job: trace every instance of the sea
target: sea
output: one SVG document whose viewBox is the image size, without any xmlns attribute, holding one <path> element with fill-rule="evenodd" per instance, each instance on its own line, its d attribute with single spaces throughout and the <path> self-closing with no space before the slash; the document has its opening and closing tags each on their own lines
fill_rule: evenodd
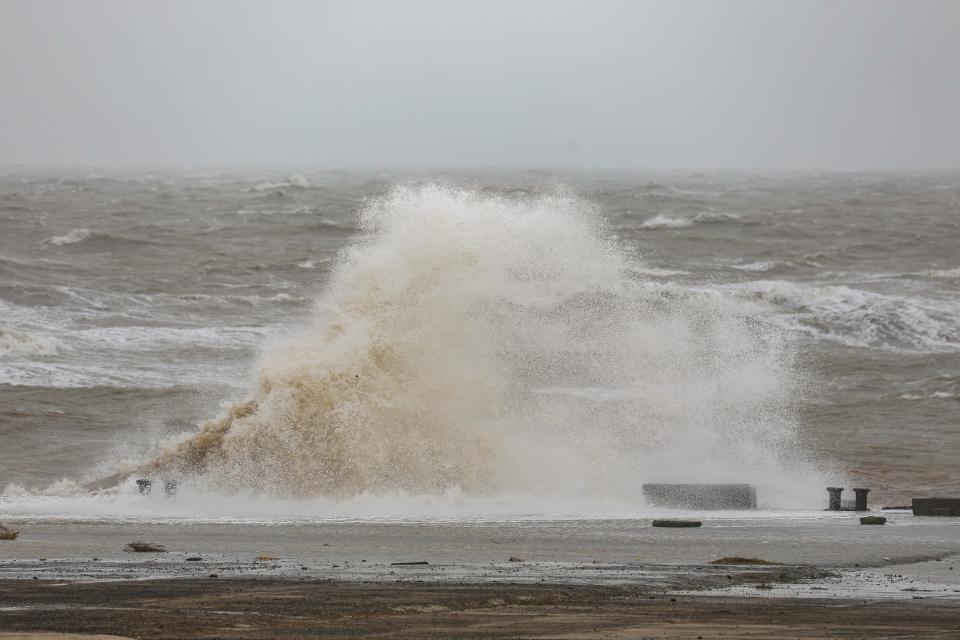
<svg viewBox="0 0 960 640">
<path fill-rule="evenodd" d="M 750 482 L 765 509 L 818 509 L 826 506 L 825 486 L 869 487 L 873 504 L 896 505 L 915 497 L 960 493 L 960 174 L 757 174 L 528 171 L 338 171 L 251 169 L 178 171 L 9 170 L 0 174 L 0 512 L 122 512 L 140 499 L 131 479 L 107 490 L 87 483 L 120 472 L 178 481 L 181 495 L 202 494 L 206 511 L 282 514 L 286 504 L 295 512 L 350 513 L 628 513 L 642 507 L 645 482 Z"/>
</svg>

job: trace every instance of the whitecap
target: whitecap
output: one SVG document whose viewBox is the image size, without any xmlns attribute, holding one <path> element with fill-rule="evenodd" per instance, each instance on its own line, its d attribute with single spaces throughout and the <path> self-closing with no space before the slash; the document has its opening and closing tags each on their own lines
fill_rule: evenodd
<svg viewBox="0 0 960 640">
<path fill-rule="evenodd" d="M 818 286 L 778 280 L 764 280 L 725 285 L 720 289 L 736 292 L 768 304 L 782 323 L 789 328 L 854 347 L 879 347 L 891 350 L 916 349 L 938 351 L 960 351 L 960 304 L 949 301 L 880 293 L 840 285 Z"/>
<path fill-rule="evenodd" d="M 92 237 L 93 233 L 90 229 L 84 228 L 76 228 L 78 229 L 73 229 L 66 234 L 49 238 L 45 242 L 58 246 L 76 244 L 82 242 Z"/>
<path fill-rule="evenodd" d="M 310 187 L 308 179 L 299 174 L 293 174 L 285 180 L 281 182 L 265 182 L 259 183 L 250 188 L 249 191 L 262 192 L 275 190 L 294 187 L 295 188 L 306 189 Z"/>
<path fill-rule="evenodd" d="M 705 211 L 694 216 L 693 220 L 696 222 L 723 222 L 738 221 L 742 218 L 741 214 L 729 212 L 719 212 Z"/>
<path fill-rule="evenodd" d="M 957 268 L 931 270 L 923 273 L 925 275 L 936 278 L 960 278 L 960 267 L 956 267 Z"/>
<path fill-rule="evenodd" d="M 731 265 L 731 268 L 746 271 L 762 272 L 773 269 L 782 264 L 774 261 L 757 261 L 749 263 L 737 265 Z"/>
<path fill-rule="evenodd" d="M 655 229 L 673 229 L 686 228 L 692 226 L 694 222 L 685 218 L 672 218 L 663 214 L 659 214 L 644 221 L 641 225 L 642 228 Z"/>
</svg>

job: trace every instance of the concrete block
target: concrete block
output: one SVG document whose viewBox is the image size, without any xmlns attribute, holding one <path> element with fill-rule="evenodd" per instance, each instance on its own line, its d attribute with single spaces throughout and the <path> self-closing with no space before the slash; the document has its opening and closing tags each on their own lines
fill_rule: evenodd
<svg viewBox="0 0 960 640">
<path fill-rule="evenodd" d="M 960 498 L 951 498 L 936 497 L 932 498 L 912 498 L 912 511 L 915 516 L 945 516 L 960 517 Z"/>
<path fill-rule="evenodd" d="M 644 484 L 642 488 L 645 499 L 651 504 L 656 506 L 703 510 L 745 510 L 757 508 L 756 489 L 748 484 Z"/>
</svg>

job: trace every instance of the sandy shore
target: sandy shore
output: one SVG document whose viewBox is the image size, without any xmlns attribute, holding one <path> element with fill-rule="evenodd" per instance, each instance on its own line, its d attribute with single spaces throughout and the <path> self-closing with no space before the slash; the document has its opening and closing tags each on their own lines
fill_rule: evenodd
<svg viewBox="0 0 960 640">
<path fill-rule="evenodd" d="M 696 529 L 657 529 L 647 520 L 547 520 L 504 522 L 337 522 L 291 523 L 144 521 L 7 520 L 22 535 L 0 545 L 0 633 L 0 640 L 10 640 L 29 632 L 100 634 L 142 638 L 402 637 L 419 638 L 568 638 L 955 637 L 960 636 L 960 519 L 890 514 L 890 525 L 863 527 L 855 517 L 816 514 L 785 518 L 760 514 L 750 518 L 715 516 Z M 134 539 L 166 545 L 167 553 L 124 553 L 123 547 Z M 760 557 L 777 565 L 717 565 L 710 562 L 724 556 Z"/>
<path fill-rule="evenodd" d="M 960 611 L 955 604 L 925 601 L 871 601 L 676 596 L 643 586 L 472 584 L 372 584 L 261 579 L 257 580 L 186 579 L 122 582 L 63 583 L 0 581 L 0 627 L 8 632 L 73 632 L 143 638 L 354 638 L 361 637 L 428 638 L 777 638 L 871 637 L 955 638 L 960 631 Z"/>
</svg>

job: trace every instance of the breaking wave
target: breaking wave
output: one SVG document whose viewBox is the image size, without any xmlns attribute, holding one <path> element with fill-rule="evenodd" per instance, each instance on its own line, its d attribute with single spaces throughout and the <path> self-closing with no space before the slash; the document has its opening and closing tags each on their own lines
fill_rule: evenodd
<svg viewBox="0 0 960 640">
<path fill-rule="evenodd" d="M 803 450 L 793 412 L 800 383 L 785 332 L 751 314 L 751 306 L 727 297 L 681 298 L 651 284 L 606 228 L 594 206 L 561 191 L 533 198 L 509 198 L 439 185 L 397 187 L 386 197 L 366 203 L 360 215 L 361 238 L 343 251 L 318 300 L 311 320 L 264 347 L 257 383 L 248 396 L 172 444 L 146 465 L 121 471 L 190 479 L 192 485 L 229 493 L 251 491 L 290 497 L 350 498 L 372 494 L 438 495 L 454 491 L 469 497 L 512 494 L 625 497 L 635 504 L 642 481 L 747 481 L 759 485 L 766 501 L 782 506 L 817 503 L 822 482 Z"/>
<path fill-rule="evenodd" d="M 843 286 L 817 286 L 777 280 L 763 280 L 724 286 L 725 290 L 739 291 L 745 299 L 755 299 L 771 305 L 782 313 L 781 318 L 791 328 L 849 346 L 881 348 L 891 350 L 911 350 L 952 351 L 960 349 L 960 305 L 952 301 L 928 299 L 887 294 Z"/>
</svg>

